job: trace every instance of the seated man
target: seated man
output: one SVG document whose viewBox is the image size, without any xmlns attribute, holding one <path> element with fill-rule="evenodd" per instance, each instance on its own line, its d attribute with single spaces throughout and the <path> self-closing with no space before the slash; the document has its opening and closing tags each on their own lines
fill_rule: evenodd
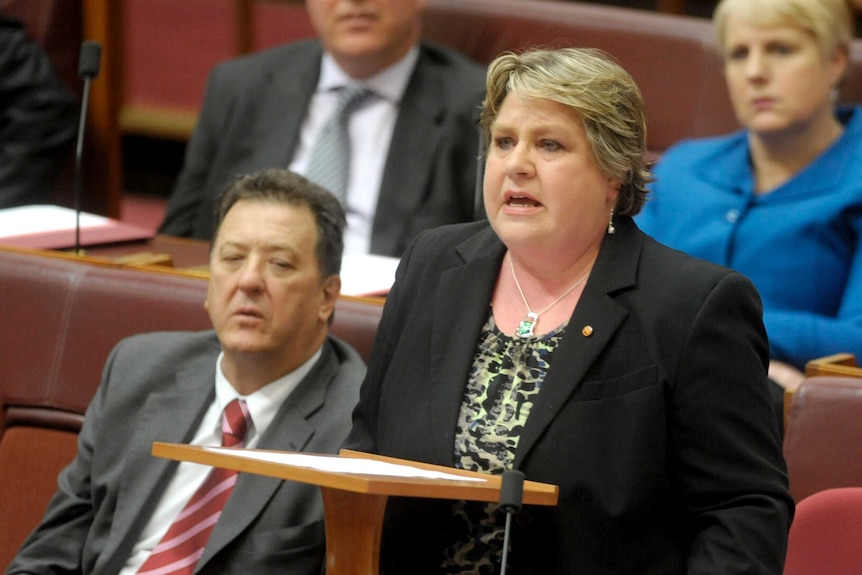
<svg viewBox="0 0 862 575">
<path fill-rule="evenodd" d="M 0 109 L 0 208 L 31 204 L 53 203 L 57 177 L 66 163 L 70 161 L 78 123 L 76 98 L 56 75 L 47 56 L 36 42 L 29 38 L 21 22 L 0 14 Z"/>
<path fill-rule="evenodd" d="M 484 68 L 450 50 L 420 42 L 422 0 L 365 0 L 359 1 L 307 0 L 306 7 L 320 38 L 279 47 L 222 64 L 210 76 L 199 121 L 186 151 L 185 163 L 172 194 L 160 233 L 210 239 L 212 228 L 212 198 L 232 175 L 270 167 L 288 167 L 311 178 L 345 200 L 348 223 L 345 241 L 346 251 L 399 256 L 410 239 L 425 228 L 473 219 L 478 150 L 478 107 L 484 95 Z M 356 86 L 368 89 L 370 94 L 354 104 L 340 128 L 347 157 L 346 182 L 343 191 L 310 168 L 320 156 L 315 147 L 329 118 L 337 115 L 339 95 Z M 326 168 L 334 163 L 328 158 L 322 162 Z"/>
<path fill-rule="evenodd" d="M 202 573 L 282 573 L 320 575 L 325 553 L 323 509 L 318 487 L 266 477 L 228 472 L 196 464 L 172 462 L 150 456 L 153 441 L 336 453 L 351 426 L 351 414 L 366 367 L 354 349 L 326 333 L 340 289 L 339 270 L 343 245 L 344 213 L 337 200 L 323 189 L 286 170 L 269 170 L 236 179 L 219 199 L 215 239 L 210 260 L 211 276 L 206 304 L 215 331 L 142 334 L 120 342 L 107 361 L 101 385 L 86 414 L 76 458 L 60 475 L 57 490 L 40 525 L 24 544 L 6 574 L 93 573 L 149 574 Z M 194 505 L 204 491 L 222 502 L 223 508 L 205 503 Z"/>
</svg>

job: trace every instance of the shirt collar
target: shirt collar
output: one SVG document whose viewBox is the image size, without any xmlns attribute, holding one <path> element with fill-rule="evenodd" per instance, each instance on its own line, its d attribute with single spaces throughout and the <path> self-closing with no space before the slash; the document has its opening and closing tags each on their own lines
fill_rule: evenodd
<svg viewBox="0 0 862 575">
<path fill-rule="evenodd" d="M 328 53 L 324 53 L 321 65 L 321 71 L 317 89 L 318 93 L 334 90 L 350 84 L 360 84 L 369 88 L 378 96 L 392 103 L 399 103 L 410 79 L 419 57 L 419 46 L 414 46 L 402 59 L 375 75 L 359 82 L 352 78 L 338 66 L 333 57 Z"/>
<path fill-rule="evenodd" d="M 320 347 L 306 362 L 293 371 L 271 382 L 255 392 L 245 396 L 239 394 L 226 378 L 221 367 L 224 355 L 223 351 L 218 355 L 215 382 L 216 402 L 220 414 L 232 400 L 239 398 L 245 400 L 253 423 L 252 430 L 246 437 L 245 445 L 249 446 L 257 441 L 266 431 L 281 406 L 312 368 L 323 352 Z"/>
</svg>

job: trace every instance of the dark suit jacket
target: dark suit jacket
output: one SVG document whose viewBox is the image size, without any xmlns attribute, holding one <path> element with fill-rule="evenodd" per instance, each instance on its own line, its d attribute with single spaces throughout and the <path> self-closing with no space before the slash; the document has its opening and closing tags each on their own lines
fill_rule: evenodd
<svg viewBox="0 0 862 575">
<path fill-rule="evenodd" d="M 188 146 L 184 166 L 171 197 L 161 233 L 210 239 L 213 228 L 213 199 L 234 176 L 265 168 L 286 167 L 293 157 L 304 118 L 319 77 L 322 49 L 317 39 L 275 48 L 216 66 L 210 77 L 199 122 Z M 484 94 L 484 68 L 449 50 L 424 44 L 402 100 L 386 162 L 373 227 L 371 252 L 399 257 L 409 240 L 425 228 L 474 219 L 474 197 L 478 152 L 478 108 Z"/>
<path fill-rule="evenodd" d="M 528 479 L 560 486 L 558 507 L 529 506 L 517 519 L 512 536 L 511 571 L 519 575 L 702 574 L 781 574 L 792 508 L 777 427 L 768 399 L 766 369 L 768 354 L 759 298 L 749 281 L 737 273 L 666 248 L 640 232 L 630 218 L 615 218 L 616 234 L 607 236 L 521 435 L 514 463 Z M 454 433 L 463 393 L 505 249 L 486 222 L 440 228 L 424 234 L 405 253 L 384 310 L 347 447 L 450 466 L 454 463 Z M 449 517 L 448 502 L 392 499 L 387 510 L 382 563 L 388 575 L 437 573 Z"/>
<path fill-rule="evenodd" d="M 59 487 L 40 525 L 26 542 L 6 573 L 54 574 L 58 573 L 116 574 L 125 562 L 178 463 L 151 456 L 153 441 L 189 443 L 214 395 L 215 360 L 221 348 L 214 332 L 145 334 L 122 341 L 111 354 L 104 371 L 102 383 L 86 415 L 75 460 L 59 475 Z M 225 575 L 229 574 L 280 573 L 320 575 L 325 549 L 322 504 L 318 487 L 249 474 L 242 474 L 209 540 L 196 573 Z M 259 443 L 257 448 L 335 453 L 350 429 L 350 416 L 365 367 L 355 350 L 332 337 L 324 344 L 322 357 L 284 403 Z"/>
<path fill-rule="evenodd" d="M 66 190 L 61 189 L 64 182 L 58 177 L 65 167 L 71 166 L 74 139 L 78 129 L 77 99 L 57 76 L 48 57 L 38 44 L 29 37 L 20 21 L 0 15 L 0 208 L 42 203 L 53 203 L 66 200 Z"/>
</svg>

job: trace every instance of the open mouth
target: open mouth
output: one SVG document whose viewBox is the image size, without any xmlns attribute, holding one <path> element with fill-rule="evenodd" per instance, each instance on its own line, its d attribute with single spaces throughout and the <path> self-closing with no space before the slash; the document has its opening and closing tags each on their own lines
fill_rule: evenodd
<svg viewBox="0 0 862 575">
<path fill-rule="evenodd" d="M 518 195 L 511 195 L 507 200 L 507 205 L 514 207 L 537 207 L 541 205 L 541 204 L 528 196 Z"/>
</svg>

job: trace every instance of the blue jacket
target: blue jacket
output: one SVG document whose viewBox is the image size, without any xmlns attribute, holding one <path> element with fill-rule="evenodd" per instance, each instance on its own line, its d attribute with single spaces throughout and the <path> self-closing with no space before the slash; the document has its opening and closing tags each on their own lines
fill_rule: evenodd
<svg viewBox="0 0 862 575">
<path fill-rule="evenodd" d="M 640 228 L 660 241 L 697 257 L 734 268 L 750 278 L 761 294 L 772 357 L 802 367 L 807 360 L 840 352 L 850 352 L 862 357 L 862 107 L 840 109 L 838 114 L 846 129 L 842 137 L 795 177 L 766 195 L 755 195 L 747 132 L 743 131 L 721 137 L 683 142 L 669 149 L 657 165 L 650 200 L 636 220 Z"/>
</svg>

